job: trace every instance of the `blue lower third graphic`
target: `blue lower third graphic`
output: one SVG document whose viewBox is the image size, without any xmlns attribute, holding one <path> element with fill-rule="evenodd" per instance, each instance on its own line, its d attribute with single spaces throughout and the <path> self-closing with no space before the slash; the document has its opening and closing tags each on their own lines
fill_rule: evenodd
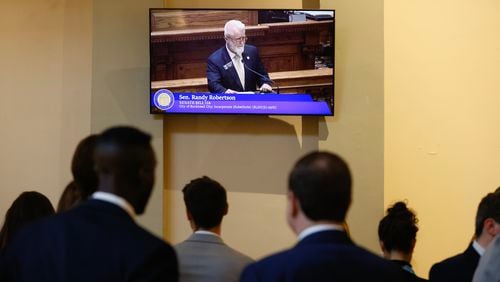
<svg viewBox="0 0 500 282">
<path fill-rule="evenodd" d="M 314 101 L 310 94 L 266 94 L 262 95 L 232 94 L 196 93 L 173 93 L 166 89 L 162 89 L 152 93 L 152 102 L 154 106 L 166 113 L 174 113 L 179 114 L 183 113 L 198 114 L 258 114 L 281 115 L 332 115 L 331 109 L 326 101 Z"/>
</svg>

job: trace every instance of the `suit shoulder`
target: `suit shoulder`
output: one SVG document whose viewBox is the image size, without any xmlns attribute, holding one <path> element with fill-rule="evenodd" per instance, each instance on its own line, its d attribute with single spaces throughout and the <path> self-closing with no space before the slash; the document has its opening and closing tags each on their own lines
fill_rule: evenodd
<svg viewBox="0 0 500 282">
<path fill-rule="evenodd" d="M 288 256 L 289 250 L 284 250 L 286 251 L 279 252 L 247 265 L 242 272 L 240 280 L 241 282 L 260 281 L 264 277 L 274 277 L 282 275 L 281 272 L 283 271 L 280 266 L 285 265 L 287 260 L 289 259 Z M 268 279 L 267 281 L 272 281 L 272 279 Z"/>
<path fill-rule="evenodd" d="M 32 241 L 38 237 L 33 234 L 41 234 L 49 231 L 61 225 L 65 217 L 65 214 L 55 214 L 50 216 L 38 219 L 26 225 L 21 227 L 16 233 L 15 238 L 25 239 L 29 241 Z"/>
<path fill-rule="evenodd" d="M 210 54 L 209 58 L 208 56 L 208 61 L 217 61 L 221 58 L 224 51 L 225 47 L 222 47 Z"/>
<path fill-rule="evenodd" d="M 456 265 L 460 264 L 462 263 L 464 259 L 464 255 L 462 254 L 458 254 L 451 257 L 445 259 L 441 261 L 436 263 L 431 267 L 431 271 L 434 270 L 439 270 L 444 268 L 453 267 Z"/>
<path fill-rule="evenodd" d="M 252 262 L 249 266 L 249 268 L 252 268 L 256 270 L 260 268 L 265 268 L 269 266 L 278 265 L 283 263 L 287 264 L 285 263 L 290 260 L 293 255 L 292 249 L 288 249 L 283 251 L 272 254 L 258 261 Z"/>
<path fill-rule="evenodd" d="M 206 242 L 193 242 L 189 240 L 184 241 L 175 245 L 174 248 L 178 255 L 179 256 L 188 256 L 194 253 L 206 252 L 207 253 L 212 253 L 220 258 L 225 258 L 225 259 L 234 263 L 245 264 L 245 265 L 254 261 L 253 259 L 242 253 L 232 248 L 226 244 L 222 242 L 217 244 Z"/>
<path fill-rule="evenodd" d="M 165 241 L 162 239 L 158 237 L 149 231 L 138 225 L 136 225 L 137 227 L 137 229 L 144 238 L 152 243 L 168 247 L 168 248 L 173 249 L 173 247 Z"/>
<path fill-rule="evenodd" d="M 337 281 L 346 275 L 350 275 L 353 281 L 401 281 L 402 274 L 398 267 L 383 259 L 361 248 L 352 245 L 320 246 L 322 244 L 316 244 L 307 246 L 297 246 L 291 249 L 280 252 L 249 265 L 244 271 L 242 277 L 242 281 L 257 281 L 256 277 L 268 277 L 267 281 L 279 281 L 290 275 L 303 279 L 298 281 Z"/>
<path fill-rule="evenodd" d="M 247 44 L 246 43 L 245 47 L 247 50 L 248 51 L 257 51 L 258 49 L 256 46 Z"/>
<path fill-rule="evenodd" d="M 431 281 L 443 281 L 448 280 L 448 276 L 461 275 L 457 272 L 462 272 L 467 268 L 465 260 L 463 254 L 457 254 L 457 255 L 447 258 L 441 261 L 436 263 L 430 268 L 429 273 L 429 277 Z"/>
<path fill-rule="evenodd" d="M 255 261 L 254 260 L 254 259 L 229 246 L 225 244 L 224 245 L 226 249 L 232 256 L 240 261 L 245 263 L 247 264 Z"/>
</svg>

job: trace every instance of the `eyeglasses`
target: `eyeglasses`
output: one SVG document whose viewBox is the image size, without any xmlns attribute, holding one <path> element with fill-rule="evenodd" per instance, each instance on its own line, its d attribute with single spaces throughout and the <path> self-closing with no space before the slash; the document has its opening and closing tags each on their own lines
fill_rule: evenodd
<svg viewBox="0 0 500 282">
<path fill-rule="evenodd" d="M 241 36 L 243 37 L 236 38 L 226 37 L 226 39 L 228 39 L 232 41 L 233 42 L 246 42 L 247 38 L 246 36 Z"/>
</svg>

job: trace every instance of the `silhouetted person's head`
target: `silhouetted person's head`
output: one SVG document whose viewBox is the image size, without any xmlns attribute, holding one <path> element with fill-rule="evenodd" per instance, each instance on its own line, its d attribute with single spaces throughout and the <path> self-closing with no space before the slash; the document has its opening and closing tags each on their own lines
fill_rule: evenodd
<svg viewBox="0 0 500 282">
<path fill-rule="evenodd" d="M 289 175 L 288 214 L 288 219 L 290 226 L 298 234 L 303 227 L 304 220 L 310 223 L 330 222 L 339 224 L 343 224 L 351 201 L 351 177 L 349 169 L 346 163 L 337 155 L 327 152 L 313 152 L 303 157 L 298 161 Z"/>
<path fill-rule="evenodd" d="M 135 128 L 122 126 L 124 127 L 114 127 L 104 131 L 98 137 L 97 144 L 95 150 L 95 166 L 99 180 L 99 186 L 98 190 L 115 194 L 127 200 L 132 206 L 137 214 L 142 214 L 144 211 L 150 196 L 155 180 L 154 173 L 156 162 L 155 156 L 151 144 L 151 136 Z"/>
<path fill-rule="evenodd" d="M 387 214 L 379 223 L 378 234 L 382 250 L 385 258 L 392 259 L 401 259 L 410 262 L 416 241 L 416 236 L 418 229 L 417 225 L 418 221 L 414 212 L 408 208 L 406 204 L 400 201 L 395 203 L 394 205 L 387 209 Z"/>
<path fill-rule="evenodd" d="M 58 213 L 66 211 L 72 208 L 82 201 L 83 197 L 82 194 L 82 190 L 74 181 L 70 181 L 72 182 L 68 183 L 63 192 L 60 198 L 57 206 L 57 210 L 56 210 Z"/>
<path fill-rule="evenodd" d="M 185 203 L 188 217 L 194 230 L 201 229 L 208 230 L 220 226 L 223 216 L 227 214 L 228 208 L 226 193 L 225 189 L 217 182 L 208 177 L 204 176 L 193 180 L 183 188 L 184 201 Z"/>
<path fill-rule="evenodd" d="M 484 241 L 484 245 L 488 245 L 491 241 L 496 235 L 500 234 L 500 192 L 498 188 L 495 192 L 487 194 L 486 196 L 482 198 L 477 210 L 475 224 L 475 235 L 476 239 L 480 241 Z"/>
<path fill-rule="evenodd" d="M 13 235 L 23 226 L 37 219 L 54 214 L 54 209 L 48 198 L 39 192 L 32 191 L 28 192 L 24 192 L 16 198 L 6 213 L 4 223 L 0 233 L 0 248 L 4 248 L 12 239 Z"/>
<path fill-rule="evenodd" d="M 74 153 L 71 165 L 71 169 L 74 181 L 76 185 L 78 185 L 81 191 L 81 199 L 87 199 L 91 194 L 97 190 L 98 182 L 98 178 L 94 166 L 94 150 L 96 145 L 97 139 L 97 135 L 93 134 L 81 140 L 76 149 Z"/>
<path fill-rule="evenodd" d="M 57 212 L 63 212 L 73 207 L 83 200 L 87 199 L 91 194 L 97 190 L 98 182 L 97 174 L 96 174 L 94 162 L 94 151 L 97 140 L 97 135 L 92 134 L 85 138 L 79 142 L 73 155 L 71 166 L 71 171 L 74 179 L 66 186 L 59 200 L 57 207 Z"/>
</svg>

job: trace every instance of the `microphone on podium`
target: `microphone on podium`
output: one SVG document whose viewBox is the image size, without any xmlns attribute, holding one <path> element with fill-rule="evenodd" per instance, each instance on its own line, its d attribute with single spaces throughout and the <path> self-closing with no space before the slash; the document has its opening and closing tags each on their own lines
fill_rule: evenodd
<svg viewBox="0 0 500 282">
<path fill-rule="evenodd" d="M 280 91 L 278 83 L 277 83 L 268 77 L 256 71 L 251 68 L 244 62 L 243 57 L 241 60 L 242 65 L 243 63 L 244 68 L 259 76 L 260 77 L 265 79 L 266 80 L 270 80 L 273 85 L 276 85 L 277 93 L 278 94 L 280 94 Z M 265 93 L 269 93 L 267 92 L 262 92 Z"/>
</svg>

